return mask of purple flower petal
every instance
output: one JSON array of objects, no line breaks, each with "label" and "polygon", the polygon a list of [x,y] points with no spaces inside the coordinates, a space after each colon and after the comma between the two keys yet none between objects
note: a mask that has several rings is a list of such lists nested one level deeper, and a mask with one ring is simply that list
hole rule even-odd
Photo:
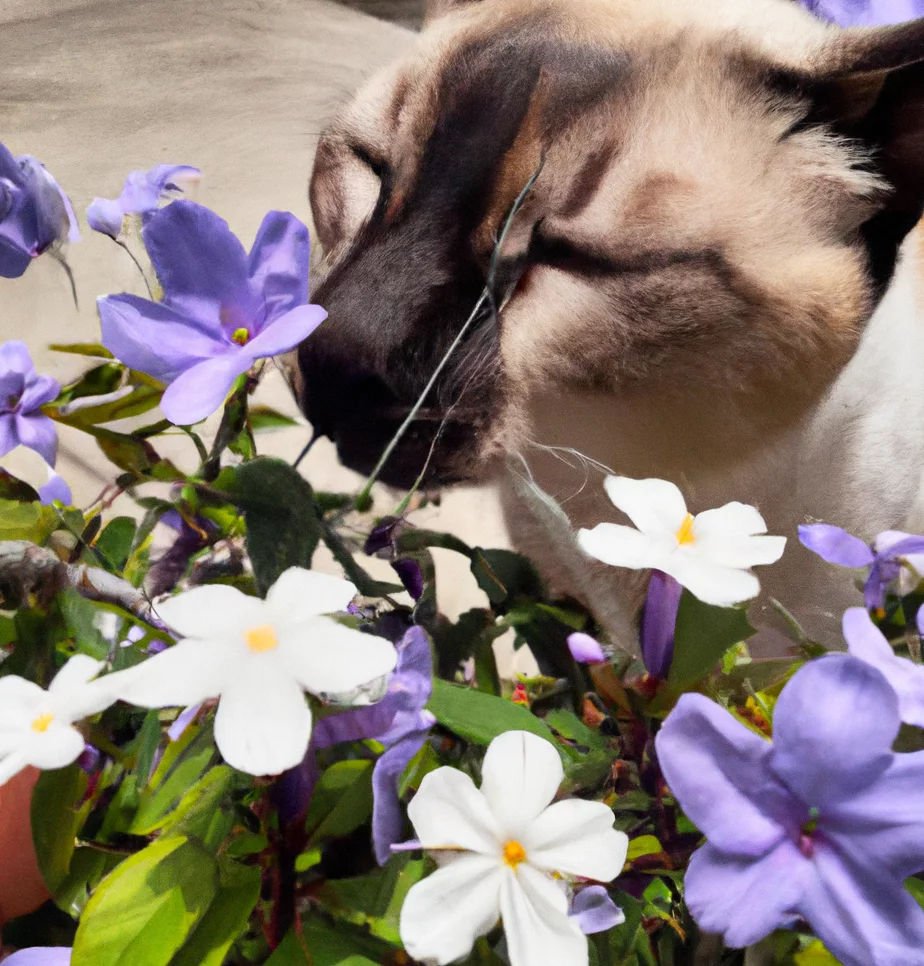
[{"label": "purple flower petal", "polygon": [[95,231],[108,235],[113,238],[117,238],[121,233],[125,213],[117,200],[95,197],[86,210],[87,223]]},{"label": "purple flower petal", "polygon": [[34,947],[28,949],[20,950],[4,960],[4,966],[70,966],[72,949],[68,947]]},{"label": "purple flower petal", "polygon": [[398,705],[393,695],[389,695],[374,704],[342,711],[322,718],[315,722],[312,739],[313,746],[319,750],[344,742],[365,740],[378,737],[391,728],[398,710]]},{"label": "purple flower petal", "polygon": [[41,254],[56,243],[66,240],[72,242],[80,241],[80,234],[76,216],[69,199],[54,178],[41,162],[29,155],[22,155],[18,159],[35,203],[35,212],[37,231],[37,254]]},{"label": "purple flower petal", "polygon": [[327,312],[318,305],[302,305],[270,321],[262,331],[248,342],[244,347],[253,359],[275,356],[289,351],[297,346],[313,332],[327,317]]},{"label": "purple flower petal", "polygon": [[236,378],[250,368],[251,360],[249,355],[234,346],[225,354],[199,363],[188,369],[175,379],[164,393],[161,402],[161,409],[166,417],[176,425],[191,425],[204,419],[221,407],[232,388]]},{"label": "purple flower petal", "polygon": [[898,696],[901,720],[924,728],[924,667],[897,655],[880,630],[876,627],[865,608],[850,608],[843,616],[843,633],[848,645],[849,653],[875,668],[884,676]]},{"label": "purple flower petal", "polygon": [[414,601],[419,601],[423,594],[424,588],[424,582],[423,573],[419,564],[411,558],[401,558],[392,562],[392,567],[398,576],[405,589]]},{"label": "purple flower petal", "polygon": [[607,660],[606,655],[598,641],[590,635],[580,632],[576,632],[569,635],[567,639],[567,644],[570,652],[575,661],[586,664],[603,662]]},{"label": "purple flower petal", "polygon": [[243,247],[224,220],[204,206],[185,200],[179,200],[152,214],[142,229],[143,239],[164,292],[165,304],[193,318],[212,323],[221,321],[230,335],[238,327],[251,325],[259,315],[262,305],[251,291],[248,282],[247,257]]},{"label": "purple flower petal", "polygon": [[19,445],[19,441],[16,424],[17,416],[10,414],[0,414],[0,457],[4,456]]},{"label": "purple flower petal", "polygon": [[383,866],[392,854],[392,845],[401,841],[406,819],[398,796],[398,783],[405,769],[423,745],[436,719],[424,711],[420,716],[418,728],[411,729],[382,754],[375,765],[372,778],[374,799],[372,824],[374,849],[378,863]]},{"label": "purple flower petal", "polygon": [[248,273],[254,290],[261,296],[268,315],[277,316],[305,304],[308,299],[310,240],[307,227],[293,215],[287,212],[271,211],[264,218],[248,257]]},{"label": "purple flower petal", "polygon": [[640,626],[640,642],[643,661],[650,675],[660,679],[666,678],[669,672],[673,655],[676,621],[683,589],[680,583],[672,577],[658,570],[652,570]]},{"label": "purple flower petal", "polygon": [[50,467],[55,465],[57,448],[57,435],[54,423],[49,417],[38,413],[29,415],[18,415],[14,416],[16,431],[20,444],[32,449],[40,455]]},{"label": "purple flower petal", "polygon": [[72,505],[72,494],[70,488],[63,478],[48,467],[49,477],[47,482],[39,488],[38,492],[42,505],[52,505],[57,502],[67,506]]},{"label": "purple flower petal", "polygon": [[625,913],[613,902],[604,886],[589,886],[580,890],[574,897],[569,916],[586,936],[608,930],[625,922]]},{"label": "purple flower petal", "polygon": [[34,373],[34,364],[32,360],[26,343],[20,340],[9,340],[0,345],[0,371],[7,371],[18,372],[25,376]]},{"label": "purple flower petal", "polygon": [[147,170],[132,171],[127,177],[118,199],[114,200],[95,198],[87,210],[87,219],[92,229],[116,238],[121,234],[124,216],[130,214],[142,214],[156,210],[167,191],[180,190],[173,180],[196,177],[200,174],[199,169],[185,165],[162,164]]},{"label": "purple flower petal", "polygon": [[729,856],[708,842],[692,855],[685,879],[685,900],[696,922],[707,933],[721,934],[729,947],[742,948],[757,942],[776,929],[790,925],[797,919],[804,896],[813,878],[812,866],[792,841],[785,839],[759,858]]},{"label": "purple flower petal", "polygon": [[170,741],[174,742],[178,741],[187,728],[199,713],[202,707],[202,702],[188,706],[183,710],[170,727],[167,732]]},{"label": "purple flower petal", "polygon": [[707,835],[714,846],[740,856],[759,856],[776,846],[784,835],[782,823],[788,823],[788,794],[774,779],[768,768],[774,747],[736,720],[726,711],[702,694],[683,694],[655,739],[658,759],[668,784],[689,818]]},{"label": "purple flower petal", "polygon": [[900,881],[896,882],[859,856],[836,849],[818,848],[813,862],[815,873],[802,904],[803,914],[833,955],[849,966],[922,966],[924,962],[924,911],[904,889]]},{"label": "purple flower petal", "polygon": [[300,821],[304,824],[304,818],[310,804],[320,773],[315,754],[315,748],[313,740],[302,762],[296,767],[284,772],[274,787],[272,794],[279,810],[280,819],[286,825]]},{"label": "purple flower petal", "polygon": [[924,869],[924,810],[921,799],[924,782],[924,752],[893,755],[889,768],[874,784],[828,809],[824,817],[824,836],[832,841],[842,852],[855,854],[861,862],[883,867],[900,881]]},{"label": "purple flower petal", "polygon": [[802,5],[818,16],[844,27],[870,27],[901,23],[924,16],[924,4],[919,0],[802,0]]},{"label": "purple flower petal", "polygon": [[57,397],[60,391],[60,384],[53,377],[34,375],[27,380],[20,401],[21,412],[30,413],[38,409],[43,405],[52,401]]},{"label": "purple flower petal", "polygon": [[170,382],[192,367],[232,347],[225,340],[220,326],[216,323],[211,325],[179,313],[162,304],[131,295],[115,295],[98,299],[103,344],[118,359],[131,368],[144,372],[163,382]]},{"label": "purple flower petal", "polygon": [[840,528],[826,524],[800,525],[798,529],[800,542],[807,548],[828,562],[847,567],[854,568],[869,566],[874,561],[874,553],[866,543]]},{"label": "purple flower petal", "polygon": [[924,554],[924,537],[916,536],[908,536],[907,538],[892,542],[881,553],[877,553],[869,572],[864,588],[864,599],[868,609],[875,610],[884,607],[886,588],[888,584],[899,577],[904,557]]},{"label": "purple flower petal", "polygon": [[847,800],[872,784],[888,769],[892,759],[891,746],[900,728],[898,698],[881,673],[858,659],[845,655],[829,655],[804,666],[784,687],[774,708],[774,751],[771,770],[807,805],[821,808]]}]

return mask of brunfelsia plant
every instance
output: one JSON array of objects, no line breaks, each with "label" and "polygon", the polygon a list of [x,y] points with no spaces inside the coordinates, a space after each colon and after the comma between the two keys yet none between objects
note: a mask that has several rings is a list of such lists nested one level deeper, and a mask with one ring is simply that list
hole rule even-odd
[{"label": "brunfelsia plant", "polygon": [[[3,924],[3,944],[23,966],[219,966],[447,963],[523,966],[667,966],[678,963],[745,964],[745,947],[761,943],[760,962],[782,966],[924,964],[924,690],[920,635],[924,537],[886,532],[871,546],[827,523],[802,529],[800,539],[829,562],[865,571],[863,592],[843,619],[847,655],[828,655],[791,621],[791,654],[776,660],[750,659],[747,602],[760,588],[753,566],[773,566],[790,535],[769,535],[757,510],[741,502],[692,515],[673,484],[612,477],[602,484],[633,527],[604,523],[579,535],[585,550],[610,565],[652,570],[637,656],[617,650],[578,602],[551,597],[530,562],[511,551],[480,548],[414,525],[424,495],[408,495],[395,515],[377,517],[366,496],[318,491],[292,464],[258,455],[260,434],[294,422],[258,403],[263,359],[290,348],[323,322],[323,308],[308,304],[308,232],[292,214],[269,213],[249,254],[217,215],[176,193],[198,170],[181,164],[131,174],[118,200],[93,202],[89,223],[127,249],[145,273],[152,298],[108,294],[99,301],[103,343],[56,347],[95,360],[86,373],[64,388],[36,372],[25,344],[0,346],[0,446],[31,446],[53,465],[57,423],[85,432],[113,466],[113,483],[92,505],[78,510],[59,476],[41,488],[0,472],[0,783],[30,766],[42,770],[30,809],[36,858],[51,898],[42,908]],[[67,211],[31,161],[14,183],[16,204],[0,210],[0,236],[17,239],[16,271],[41,250],[26,239],[35,210]],[[433,548],[463,556],[485,597],[453,623],[438,612]],[[533,652],[542,673],[513,682],[500,679],[492,644],[505,633]],[[186,457],[162,458],[158,440],[183,433]],[[323,543],[343,573],[334,577],[311,569]],[[390,562],[396,579],[383,582],[365,566],[371,555]],[[136,513],[112,515],[119,493],[134,501]],[[196,423],[219,410],[214,430]]]}]

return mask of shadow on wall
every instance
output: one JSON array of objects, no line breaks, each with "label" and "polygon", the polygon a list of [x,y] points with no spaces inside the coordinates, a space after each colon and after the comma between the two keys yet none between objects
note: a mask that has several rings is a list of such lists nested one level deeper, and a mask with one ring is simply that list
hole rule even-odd
[{"label": "shadow on wall", "polygon": [[372,16],[391,21],[407,28],[414,29],[419,29],[423,15],[425,0],[335,0],[338,2]]}]

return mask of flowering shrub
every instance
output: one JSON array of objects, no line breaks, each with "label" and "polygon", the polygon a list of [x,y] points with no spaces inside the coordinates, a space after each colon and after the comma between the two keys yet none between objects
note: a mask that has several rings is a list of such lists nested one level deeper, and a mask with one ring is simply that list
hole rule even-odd
[{"label": "flowering shrub", "polygon": [[[114,486],[96,503],[78,510],[59,476],[40,488],[0,472],[0,785],[29,767],[41,770],[30,810],[36,859],[51,898],[43,907],[3,925],[10,963],[171,966],[437,963],[628,966],[745,962],[743,948],[760,944],[759,962],[787,966],[924,964],[924,675],[921,658],[924,538],[887,532],[872,547],[829,523],[803,527],[798,539],[832,564],[866,570],[864,591],[844,616],[845,654],[828,654],[790,619],[790,655],[770,661],[750,658],[747,602],[760,591],[754,566],[773,566],[791,535],[769,535],[757,509],[737,502],[692,516],[676,486],[661,480],[607,479],[606,492],[635,526],[603,523],[578,535],[584,550],[612,566],[651,570],[637,656],[619,651],[577,601],[552,598],[529,561],[511,551],[486,549],[414,525],[422,495],[409,496],[393,516],[377,518],[366,495],[319,492],[290,464],[258,455],[261,428],[285,418],[254,404],[266,358],[292,349],[326,319],[308,300],[308,230],[290,213],[268,213],[249,254],[215,213],[176,194],[197,169],[165,164],[131,176],[117,201],[95,200],[89,224],[128,250],[144,273],[151,299],[117,294],[100,298],[101,343],[60,347],[98,362],[67,387],[37,373],[23,342],[0,345],[0,448],[33,447],[54,471],[57,423],[83,430],[115,468]],[[41,165],[0,152],[15,202],[0,210],[10,276],[70,232],[69,202]],[[486,601],[451,623],[436,607],[434,547],[465,557]],[[533,652],[542,673],[513,682],[500,679],[492,644],[507,632]],[[180,427],[190,443],[182,467],[158,454],[158,439]],[[372,554],[391,562],[396,579],[381,582],[363,564]],[[311,569],[324,543],[343,576]],[[112,516],[112,491],[134,499],[135,515]],[[29,233],[50,211],[56,231],[37,243]],[[217,410],[221,419],[213,433],[197,424]]]}]

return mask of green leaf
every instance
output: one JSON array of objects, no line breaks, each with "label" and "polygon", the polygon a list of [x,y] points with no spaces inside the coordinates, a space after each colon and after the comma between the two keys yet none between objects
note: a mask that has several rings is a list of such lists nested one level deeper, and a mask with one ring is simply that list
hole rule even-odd
[{"label": "green leaf", "polygon": [[553,729],[564,737],[580,745],[591,749],[606,750],[610,748],[610,743],[606,737],[588,727],[572,712],[561,709],[553,709],[545,715],[543,720]]},{"label": "green leaf", "polygon": [[628,848],[627,861],[631,862],[644,856],[659,854],[664,850],[659,840],[654,835],[643,835],[631,840]]},{"label": "green leaf", "polygon": [[298,421],[281,413],[276,410],[264,405],[252,406],[249,411],[251,426],[254,433],[270,431],[278,429],[301,425]]},{"label": "green leaf", "polygon": [[805,949],[795,953],[793,960],[796,966],[840,966],[840,961],[835,958],[818,939],[808,945]]},{"label": "green leaf", "polygon": [[85,907],[74,942],[71,966],[167,966],[207,911],[217,891],[217,868],[214,859],[196,843],[182,836],[170,836],[159,839],[121,863],[99,886]]},{"label": "green leaf", "polygon": [[675,690],[680,690],[708,675],[729,649],[755,633],[744,609],[715,607],[702,602],[684,589],[676,622],[674,655],[668,679],[669,685]]},{"label": "green leaf", "polygon": [[176,481],[185,479],[184,475],[170,462],[162,458],[147,441],[133,436],[92,426],[78,426],[93,435],[104,454],[114,465],[137,478],[151,478],[165,482]]},{"label": "green leaf", "polygon": [[114,357],[111,352],[102,345],[97,343],[85,342],[87,343],[71,343],[67,344],[57,343],[50,344],[49,348],[54,351],[65,353],[109,359],[113,359]]},{"label": "green leaf", "polygon": [[325,838],[349,834],[368,820],[372,813],[373,798],[372,791],[372,774],[374,762],[366,760],[347,760],[335,764],[326,770],[317,784],[306,819],[306,827],[314,830],[308,842],[310,848]]},{"label": "green leaf", "polygon": [[405,589],[402,585],[378,581],[371,577],[354,559],[348,548],[333,527],[325,520],[320,521],[322,533],[322,538],[336,561],[342,567],[347,578],[355,584],[359,592],[365,596],[374,597],[379,597],[394,593],[400,593]]},{"label": "green leaf", "polygon": [[[79,398],[108,394],[116,390],[123,380],[124,369],[121,364],[114,362],[106,362],[85,372],[80,378],[62,389],[54,404],[58,406]],[[53,407],[49,407],[45,410],[50,415],[54,414]]]},{"label": "green leaf", "polygon": [[203,748],[198,740],[190,746],[189,753],[178,760],[175,766],[161,782],[157,782],[159,775],[156,771],[147,789],[142,793],[138,809],[129,831],[133,834],[143,835],[149,834],[165,824],[164,820],[185,794],[193,790],[214,756],[214,750],[210,738]]},{"label": "green leaf", "polygon": [[282,460],[269,458],[258,458],[237,467],[230,479],[230,500],[243,511],[246,525],[246,544],[259,588],[264,594],[284,570],[294,566],[309,568],[321,534],[311,486],[296,470]]},{"label": "green leaf", "polygon": [[440,724],[461,737],[478,745],[486,745],[498,735],[511,730],[521,730],[533,733],[549,741],[562,754],[561,748],[547,725],[525,708],[490,694],[436,679],[433,683],[433,692],[427,707],[434,715]]},{"label": "green leaf", "polygon": [[80,807],[87,790],[87,777],[75,763],[69,767],[42,772],[33,792],[31,803],[31,820],[33,839],[39,867],[49,891],[55,892],[69,873],[77,834],[84,820]]},{"label": "green leaf", "polygon": [[170,966],[222,966],[226,955],[235,941],[247,927],[251,915],[260,895],[261,877],[259,868],[245,866],[226,860],[219,860],[219,886],[211,905],[181,949],[170,962]]},{"label": "green leaf", "polygon": [[337,928],[315,916],[311,916],[301,923],[299,936],[294,929],[290,931],[267,961],[265,966],[373,966],[394,959],[394,948],[364,935],[350,927]]},{"label": "green leaf", "polygon": [[109,652],[109,645],[96,626],[95,619],[100,612],[99,608],[70,588],[66,588],[57,595],[56,599],[69,634],[74,639],[77,650],[98,660],[106,660]]},{"label": "green leaf", "polygon": [[53,508],[35,503],[25,503],[0,497],[0,540],[25,540],[42,545],[56,528],[58,523],[58,516]]},{"label": "green leaf", "polygon": [[114,572],[122,572],[131,552],[137,527],[136,521],[130,517],[121,516],[113,519],[108,523],[94,543],[94,548]]},{"label": "green leaf", "polygon": [[141,415],[155,408],[161,400],[162,390],[142,385],[134,387],[132,391],[113,399],[93,405],[87,404],[58,414],[60,420],[78,428],[84,428]]},{"label": "green leaf", "polygon": [[544,597],[544,588],[541,580],[532,564],[519,554],[512,551],[499,549],[491,550],[475,548],[470,568],[479,586],[486,594],[494,607],[502,609],[512,604],[517,597],[540,598]]}]

